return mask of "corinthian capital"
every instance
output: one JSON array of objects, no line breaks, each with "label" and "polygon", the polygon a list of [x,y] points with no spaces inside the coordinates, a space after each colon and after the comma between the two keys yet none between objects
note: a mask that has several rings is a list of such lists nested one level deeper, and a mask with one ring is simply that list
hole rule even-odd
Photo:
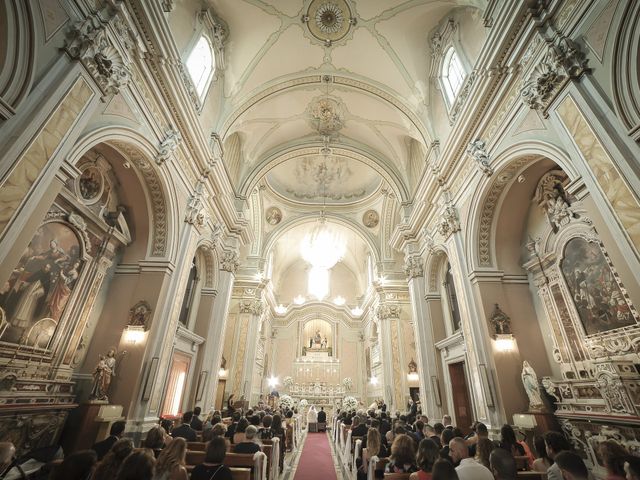
[{"label": "corinthian capital", "polygon": [[376,317],[381,320],[390,319],[395,319],[399,318],[401,311],[400,305],[395,304],[383,303],[378,306],[376,310]]},{"label": "corinthian capital", "polygon": [[240,313],[249,313],[258,316],[262,314],[264,308],[263,304],[260,300],[256,299],[241,299],[239,305],[239,309]]},{"label": "corinthian capital", "polygon": [[221,270],[227,271],[235,274],[239,265],[239,257],[238,253],[234,250],[228,251],[223,252],[221,260],[220,265]]},{"label": "corinthian capital", "polygon": [[421,257],[416,255],[412,255],[407,257],[405,261],[404,267],[404,271],[408,278],[411,279],[418,277],[422,277],[424,274],[424,270]]}]

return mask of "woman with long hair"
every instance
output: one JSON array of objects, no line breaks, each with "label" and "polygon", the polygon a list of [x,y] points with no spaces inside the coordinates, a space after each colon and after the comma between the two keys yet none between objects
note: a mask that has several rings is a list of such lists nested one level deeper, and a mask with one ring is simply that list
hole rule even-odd
[{"label": "woman with long hair", "polygon": [[553,464],[553,460],[549,457],[547,453],[545,441],[543,436],[537,435],[534,438],[534,445],[536,453],[538,457],[534,461],[532,465],[532,470],[537,472],[546,473],[549,467]]},{"label": "woman with long hair", "polygon": [[143,447],[153,450],[156,460],[165,445],[165,431],[163,427],[159,426],[155,426],[148,431],[146,436],[142,444]]},{"label": "woman with long hair", "polygon": [[125,459],[120,468],[116,480],[152,480],[154,476],[154,470],[156,462],[152,454],[152,450],[147,449],[133,452]]},{"label": "woman with long hair", "polygon": [[229,468],[223,465],[227,449],[227,444],[225,438],[218,435],[210,441],[207,446],[204,462],[193,469],[191,476],[191,480],[232,480],[232,474]]},{"label": "woman with long hair", "polygon": [[92,480],[111,480],[115,478],[123,462],[133,451],[133,444],[130,438],[122,438],[115,443],[103,459],[98,465],[92,477]]},{"label": "woman with long hair", "polygon": [[434,464],[432,471],[432,480],[459,480],[457,473],[452,463],[447,460],[443,459],[438,459]]},{"label": "woman with long hair", "polygon": [[439,452],[440,450],[437,444],[431,439],[424,439],[419,443],[416,461],[419,470],[411,475],[410,480],[431,480],[432,478],[433,467],[439,456]]},{"label": "woman with long hair", "polygon": [[507,424],[504,424],[501,429],[501,436],[500,447],[503,448],[509,452],[514,456],[524,456],[525,454],[524,448],[517,441],[515,432],[511,426]]},{"label": "woman with long hair", "polygon": [[495,447],[494,442],[488,438],[480,438],[476,445],[476,452],[475,459],[477,462],[490,469],[490,456]]},{"label": "woman with long hair", "polygon": [[410,473],[417,472],[416,459],[415,444],[412,438],[405,434],[398,434],[394,439],[391,449],[391,453],[390,460],[386,467],[386,473]]},{"label": "woman with long hair", "polygon": [[188,480],[188,475],[185,466],[185,460],[187,447],[185,438],[177,437],[167,446],[163,449],[158,458],[156,466],[155,480]]},{"label": "woman with long hair", "polygon": [[607,473],[606,480],[625,480],[625,476],[624,463],[629,454],[625,447],[613,440],[605,440],[599,444],[598,449]]}]

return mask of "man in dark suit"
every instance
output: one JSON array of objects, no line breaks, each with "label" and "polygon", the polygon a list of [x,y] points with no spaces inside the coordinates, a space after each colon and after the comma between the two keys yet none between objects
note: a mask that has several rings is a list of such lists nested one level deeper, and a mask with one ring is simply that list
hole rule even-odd
[{"label": "man in dark suit", "polygon": [[317,415],[318,423],[326,423],[326,413],[323,408],[322,406],[320,411]]},{"label": "man in dark suit", "polygon": [[234,412],[232,416],[232,423],[227,429],[226,434],[225,432],[225,437],[228,438],[232,439],[235,433],[235,431],[237,427],[238,421],[240,420],[241,416],[240,412]]},{"label": "man in dark suit", "polygon": [[199,407],[195,407],[193,412],[193,416],[190,424],[191,428],[192,428],[197,431],[202,431],[203,427],[203,423],[199,416],[201,413],[201,408]]},{"label": "man in dark suit", "polygon": [[182,419],[182,425],[173,429],[170,435],[174,438],[180,437],[184,439],[189,442],[193,442],[197,440],[196,432],[190,425],[193,416],[193,412],[189,411],[183,414]]},{"label": "man in dark suit", "polygon": [[106,439],[96,443],[92,446],[92,450],[96,452],[98,460],[102,460],[109,451],[114,444],[121,438],[125,430],[126,425],[125,421],[118,421],[113,423],[110,429],[110,435]]},{"label": "man in dark suit", "polygon": [[368,429],[366,423],[361,422],[360,416],[356,416],[353,418],[352,437],[363,437],[367,435]]}]

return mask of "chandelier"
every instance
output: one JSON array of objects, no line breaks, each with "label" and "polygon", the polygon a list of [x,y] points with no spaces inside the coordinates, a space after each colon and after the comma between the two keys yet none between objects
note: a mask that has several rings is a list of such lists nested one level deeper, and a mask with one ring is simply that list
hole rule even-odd
[{"label": "chandelier", "polygon": [[302,258],[311,265],[308,275],[308,292],[318,300],[322,300],[329,294],[329,270],[335,266],[343,258],[345,251],[345,242],[341,235],[327,226],[323,216],[311,232],[307,233],[303,239],[301,244],[300,251]]}]

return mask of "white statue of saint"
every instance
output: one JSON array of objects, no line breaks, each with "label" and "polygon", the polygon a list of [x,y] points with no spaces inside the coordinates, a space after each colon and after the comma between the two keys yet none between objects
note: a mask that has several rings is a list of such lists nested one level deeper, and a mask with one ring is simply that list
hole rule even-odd
[{"label": "white statue of saint", "polygon": [[530,410],[537,411],[544,409],[544,404],[541,395],[537,375],[529,363],[525,360],[523,363],[523,367],[521,375],[522,382],[529,399],[529,406]]}]

